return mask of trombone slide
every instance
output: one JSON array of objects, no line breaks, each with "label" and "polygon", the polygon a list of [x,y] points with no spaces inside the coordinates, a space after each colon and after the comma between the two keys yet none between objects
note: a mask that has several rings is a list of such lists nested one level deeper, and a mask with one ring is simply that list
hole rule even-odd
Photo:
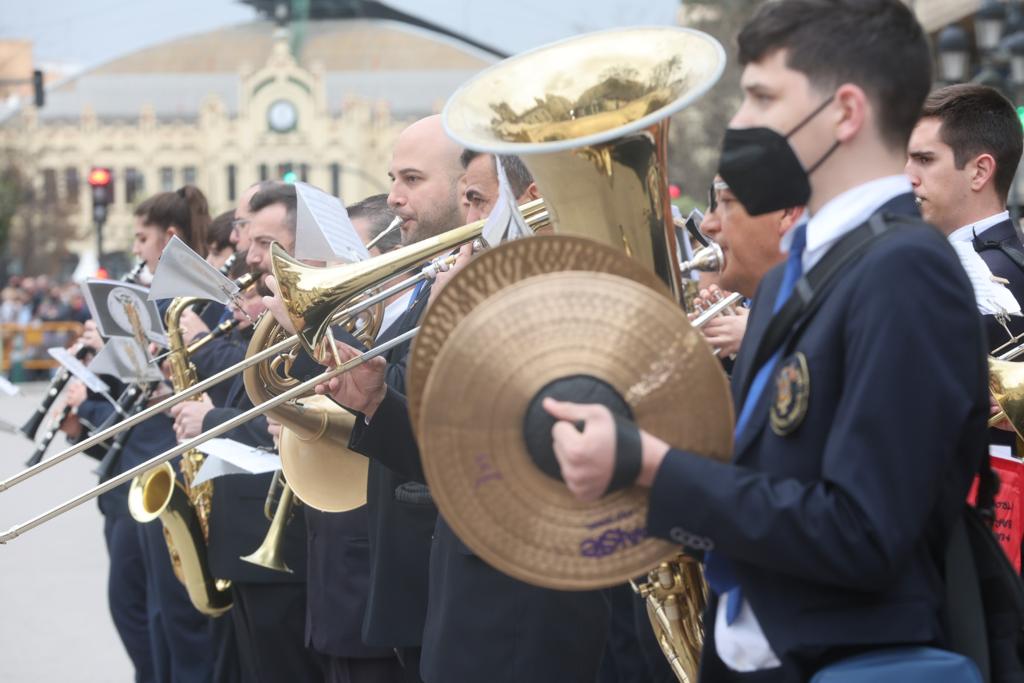
[{"label": "trombone slide", "polygon": [[[272,399],[244,412],[208,431],[198,435],[90,489],[84,493],[0,534],[0,544],[4,544],[58,516],[141,475],[210,440],[224,434],[267,411],[313,391],[317,385],[325,382],[372,359],[413,338],[420,330],[416,327],[336,367],[297,385]],[[53,460],[43,460],[38,467]],[[193,390],[199,387],[201,383],[194,386]]]}]

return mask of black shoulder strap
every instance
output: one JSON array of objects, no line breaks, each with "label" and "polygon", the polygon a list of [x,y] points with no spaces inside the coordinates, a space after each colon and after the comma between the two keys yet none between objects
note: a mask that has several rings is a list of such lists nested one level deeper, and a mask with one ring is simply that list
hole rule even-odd
[{"label": "black shoulder strap", "polygon": [[999,241],[991,240],[975,240],[976,251],[997,250],[1001,251],[1024,273],[1024,251],[1011,244],[1014,240],[1012,237],[1008,239]]},{"label": "black shoulder strap", "polygon": [[[919,224],[899,215],[876,213],[869,220],[840,239],[811,270],[798,280],[795,285],[793,295],[773,317],[756,351],[752,368],[760,368],[790,336],[798,320],[807,318],[807,313],[813,313],[822,302],[825,294],[841,272],[851,263],[864,253],[880,238],[889,233],[892,227]],[[754,377],[752,372],[744,393]]]}]

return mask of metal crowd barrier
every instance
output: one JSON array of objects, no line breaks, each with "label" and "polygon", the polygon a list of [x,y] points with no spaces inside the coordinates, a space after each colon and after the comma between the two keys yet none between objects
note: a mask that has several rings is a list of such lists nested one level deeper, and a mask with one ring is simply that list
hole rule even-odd
[{"label": "metal crowd barrier", "polygon": [[6,374],[13,383],[29,379],[32,372],[40,373],[55,368],[60,364],[49,356],[47,349],[56,346],[69,347],[82,332],[83,324],[73,321],[56,321],[52,322],[35,322],[26,324],[10,323],[0,323],[0,373]]}]

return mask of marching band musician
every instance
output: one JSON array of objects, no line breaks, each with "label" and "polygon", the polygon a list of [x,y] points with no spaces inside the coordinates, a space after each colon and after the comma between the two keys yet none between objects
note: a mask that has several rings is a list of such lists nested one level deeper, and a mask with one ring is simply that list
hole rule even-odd
[{"label": "marching band musician", "polygon": [[[607,602],[599,591],[563,592],[538,588],[508,577],[479,559],[455,535],[439,515],[430,554],[429,591],[420,673],[427,683],[454,681],[595,681],[609,626]],[[418,482],[425,481],[417,447],[412,436],[402,391],[392,380],[392,367],[397,360],[392,356],[388,363],[376,359],[317,388],[358,413],[350,447]],[[447,189],[438,187],[437,196],[449,195],[456,208],[459,203],[453,192],[457,185],[460,151],[445,135],[437,116],[421,120],[400,135],[392,161],[392,189],[389,200],[398,215],[407,220],[402,229],[406,241],[423,229],[421,202],[427,199],[421,183],[410,183],[405,170],[432,166],[451,168]],[[434,226],[437,232],[454,227],[462,220],[454,211],[447,222]],[[352,347],[340,343],[336,346],[343,360],[357,353]],[[428,148],[435,150],[433,159],[423,153]],[[478,596],[486,602],[467,600],[467,596]],[[470,251],[464,248],[459,258],[466,259]],[[445,280],[439,277],[431,293]],[[414,147],[417,137],[425,141]]]},{"label": "marching band musician", "polygon": [[[307,527],[307,603],[306,646],[323,656],[326,683],[397,683],[403,679],[403,670],[392,645],[366,645],[362,636],[370,590],[370,555],[372,550],[369,539],[370,521],[366,504],[353,510],[337,513],[323,512],[308,505],[304,505]],[[365,244],[389,228],[394,216],[387,203],[387,195],[380,194],[369,197],[347,207],[349,219]],[[390,335],[389,327],[408,309],[411,293],[399,294],[386,304],[378,336]],[[369,252],[375,256],[399,246],[402,238],[398,231],[390,231]],[[271,420],[271,434],[280,434],[280,427]]]},{"label": "marching band musician", "polygon": [[[921,117],[910,139],[906,167],[924,218],[934,225],[953,242],[970,241],[993,274],[1008,281],[1008,286],[1018,302],[1024,302],[1024,246],[1006,208],[1008,195],[1021,157],[1024,140],[1021,123],[1012,104],[993,87],[974,84],[959,84],[941,88],[931,93],[925,101]],[[1016,316],[1008,319],[1006,329],[994,315],[986,315],[989,349],[995,349],[1014,335],[1024,332],[1024,317]]]},{"label": "marching band musician", "polygon": [[[127,487],[120,487],[99,497],[100,507],[105,515],[111,563],[110,590],[112,615],[135,667],[137,680],[174,681],[213,681],[215,655],[209,619],[195,610],[182,584],[174,574],[160,522],[137,525],[128,513]],[[154,195],[136,206],[133,251],[152,274],[166,243],[175,235],[193,249],[203,253],[209,217],[206,200],[198,188],[185,186],[176,191]],[[159,415],[136,426],[127,433],[120,454],[110,467],[109,476],[119,474],[175,444],[170,418]],[[97,426],[105,422],[114,410],[104,398],[91,394],[78,405],[78,417],[85,426]],[[104,342],[93,323],[87,323],[81,342],[99,350]],[[85,438],[88,434],[81,424],[71,423],[66,430],[70,439]]]},{"label": "marching band musician", "polygon": [[[323,674],[319,658],[305,647],[303,637],[306,618],[305,524],[302,515],[293,515],[284,532],[282,555],[293,573],[279,572],[241,560],[260,545],[268,529],[263,507],[273,474],[235,474],[214,479],[209,524],[208,560],[214,577],[231,581],[232,604],[231,613],[243,681],[321,681]],[[275,240],[290,250],[294,243],[296,202],[294,186],[274,182],[251,194],[246,208],[252,220],[246,264],[261,272],[268,245]],[[201,400],[181,402],[171,409],[179,442],[208,430],[252,407],[240,373],[234,378],[224,404],[216,407],[208,396]],[[228,432],[225,437],[256,447],[273,448],[273,441],[267,430],[267,419],[261,415]],[[248,319],[255,319],[264,309],[260,293],[252,289],[240,294],[247,317],[240,311],[236,312],[238,338],[247,340],[253,332]],[[247,342],[235,345],[237,357],[223,356],[221,362],[235,363],[244,358]]]},{"label": "marching band musician", "polygon": [[[737,199],[721,176],[717,174],[711,188],[712,196],[708,211],[701,226],[702,230],[721,247],[725,258],[718,285],[724,290],[740,293],[749,300],[753,298],[761,281],[766,273],[785,259],[780,249],[780,240],[803,216],[803,207],[792,207],[752,217]],[[738,306],[736,315],[719,315],[705,323],[701,330],[710,345],[721,350],[720,356],[732,356],[738,352],[746,329],[749,309]],[[705,306],[712,303],[708,296],[694,302]]]},{"label": "marching band musician", "polygon": [[[722,463],[677,449],[641,430],[638,452],[615,453],[617,429],[637,430],[601,406],[545,401],[546,409],[559,420],[551,432],[561,471],[571,492],[587,501],[603,495],[616,467],[637,468],[637,484],[651,488],[647,533],[705,551],[705,575],[711,587],[701,671],[702,681],[802,681],[841,658],[899,645],[943,645],[947,637],[940,619],[946,542],[986,450],[987,384],[984,341],[969,283],[950,245],[918,218],[909,181],[902,174],[906,144],[931,81],[927,39],[908,8],[897,0],[785,0],[762,4],[738,36],[745,98],[727,133],[720,167],[722,176],[750,214],[759,215],[806,203],[811,219],[786,235],[787,263],[766,275],[751,310],[748,332],[732,378],[738,421],[732,462]],[[819,266],[840,268],[826,285],[818,281]],[[918,660],[904,654],[900,665],[913,667]]]}]

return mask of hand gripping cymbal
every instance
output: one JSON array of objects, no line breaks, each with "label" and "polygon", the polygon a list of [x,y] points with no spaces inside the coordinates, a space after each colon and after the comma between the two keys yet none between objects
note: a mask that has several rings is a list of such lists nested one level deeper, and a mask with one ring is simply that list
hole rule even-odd
[{"label": "hand gripping cymbal", "polygon": [[726,379],[706,342],[674,302],[648,287],[623,277],[591,272],[559,272],[527,278],[492,295],[461,319],[437,353],[422,396],[419,439],[427,481],[441,512],[461,540],[490,565],[518,579],[551,589],[592,589],[621,584],[679,553],[675,545],[646,536],[648,490],[634,486],[586,504],[573,497],[561,480],[544,473],[527,448],[524,433],[525,412],[538,391],[563,377],[588,377],[616,392],[640,427],[678,447],[726,461],[731,455],[733,415]]}]

